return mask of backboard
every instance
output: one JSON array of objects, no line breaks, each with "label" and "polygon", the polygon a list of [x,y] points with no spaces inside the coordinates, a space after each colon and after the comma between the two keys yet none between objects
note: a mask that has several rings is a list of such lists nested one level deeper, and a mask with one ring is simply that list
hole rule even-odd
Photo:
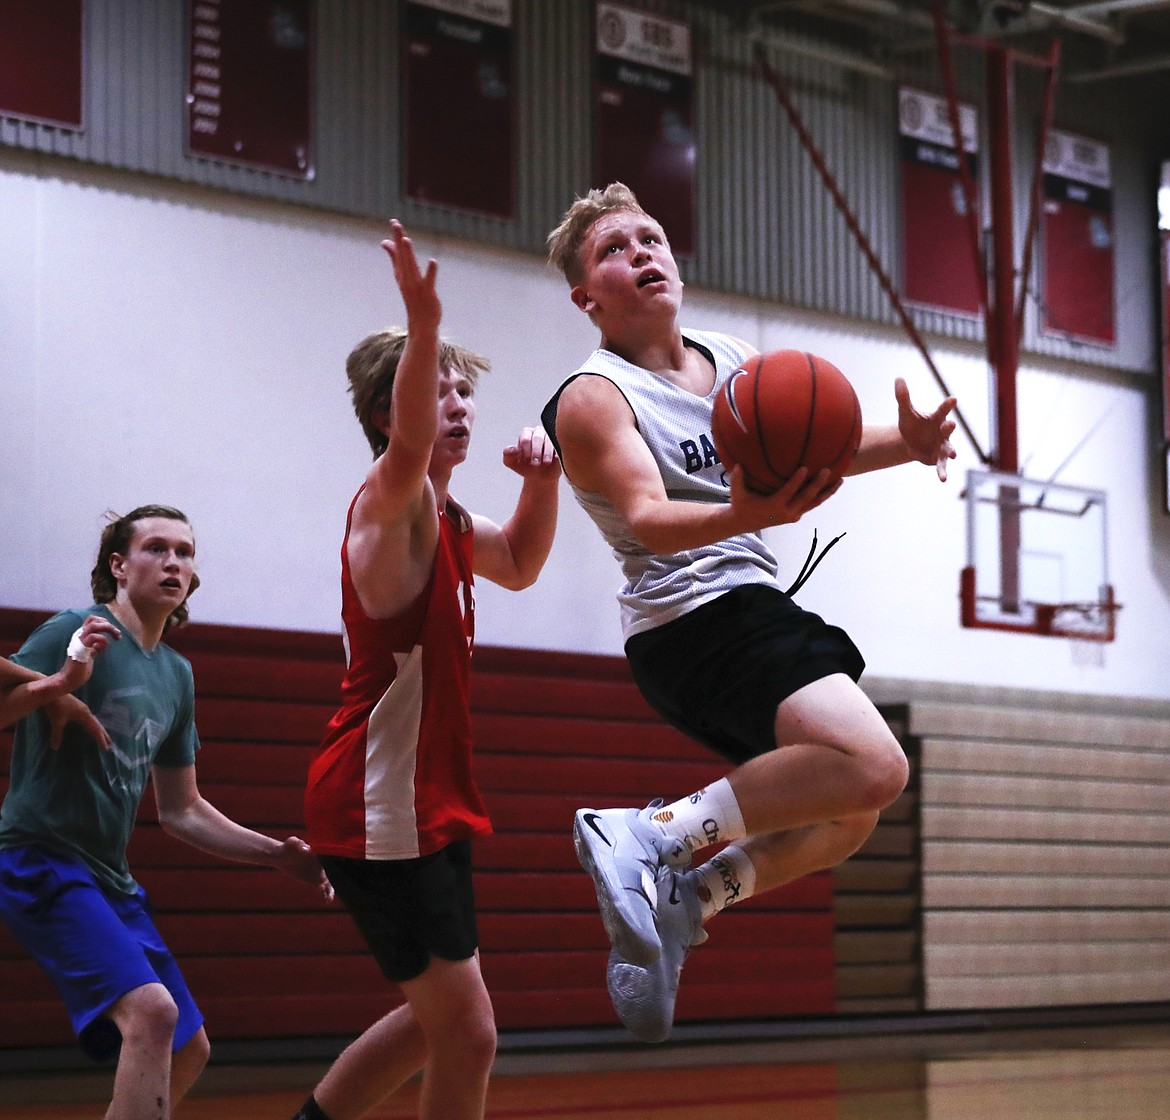
[{"label": "backboard", "polygon": [[962,497],[966,503],[967,558],[960,582],[961,618],[962,626],[1106,642],[1115,638],[1116,603],[1107,564],[1107,503],[1106,492],[994,471],[970,470]]}]

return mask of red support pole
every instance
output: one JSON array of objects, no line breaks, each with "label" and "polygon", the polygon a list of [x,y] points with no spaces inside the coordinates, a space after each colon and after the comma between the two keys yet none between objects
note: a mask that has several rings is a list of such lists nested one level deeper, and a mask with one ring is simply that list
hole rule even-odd
[{"label": "red support pole", "polygon": [[989,326],[996,379],[995,395],[996,413],[995,419],[996,441],[993,459],[996,469],[1009,473],[1018,473],[1017,389],[1018,337],[1015,320],[1015,280],[1013,216],[1011,74],[1007,52],[999,46],[989,45],[986,49],[990,159],[991,201],[993,244],[993,294]]},{"label": "red support pole", "polygon": [[[989,344],[995,376],[996,442],[993,462],[999,471],[1016,475],[1019,470],[1017,412],[1018,333],[1015,316],[1015,284],[1012,161],[1011,67],[1006,50],[993,44],[986,47],[986,74],[990,145],[990,166],[993,245],[993,295],[989,327]],[[1000,608],[1007,613],[1019,613],[1021,601],[1020,559],[1021,532],[1018,487],[1000,487]]]}]

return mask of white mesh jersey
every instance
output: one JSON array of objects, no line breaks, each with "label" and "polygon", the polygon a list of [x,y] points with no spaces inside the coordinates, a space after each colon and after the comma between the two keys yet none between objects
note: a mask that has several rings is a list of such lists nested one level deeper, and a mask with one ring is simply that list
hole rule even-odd
[{"label": "white mesh jersey", "polygon": [[[566,386],[583,373],[606,377],[622,392],[634,415],[636,425],[658,466],[669,499],[726,504],[730,499],[729,485],[712,438],[712,409],[719,389],[745,358],[745,351],[729,336],[683,329],[684,342],[706,356],[717,370],[711,393],[702,398],[604,349],[597,349],[558,390],[543,412],[544,425],[559,449],[555,427],[557,403]],[[742,534],[708,546],[666,555],[653,554],[638,542],[621,514],[600,494],[579,488],[570,480],[576,499],[600,530],[621,565],[626,583],[618,595],[624,639],[667,622],[742,584],[775,582],[778,563],[758,532]]]}]

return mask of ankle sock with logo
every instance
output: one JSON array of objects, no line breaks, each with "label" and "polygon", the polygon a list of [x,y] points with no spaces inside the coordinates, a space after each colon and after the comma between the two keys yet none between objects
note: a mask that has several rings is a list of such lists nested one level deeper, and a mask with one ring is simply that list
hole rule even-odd
[{"label": "ankle sock with logo", "polygon": [[756,882],[756,871],[747,853],[737,845],[730,844],[701,866],[686,874],[694,877],[701,910],[701,919],[704,923],[712,916],[733,903],[744,901],[754,893]]},{"label": "ankle sock with logo", "polygon": [[652,818],[668,836],[683,841],[691,852],[713,843],[743,839],[746,834],[743,818],[733,790],[727,779],[723,778],[692,794],[654,812]]}]

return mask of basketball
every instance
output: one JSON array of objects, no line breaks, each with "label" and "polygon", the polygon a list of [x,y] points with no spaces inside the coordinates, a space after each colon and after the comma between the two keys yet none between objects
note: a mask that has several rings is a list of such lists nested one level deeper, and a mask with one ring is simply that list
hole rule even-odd
[{"label": "basketball", "polygon": [[775,350],[750,358],[727,379],[717,396],[713,410],[712,433],[719,457],[727,470],[739,463],[748,487],[763,494],[775,493],[801,465],[807,467],[810,477],[826,467],[838,478],[850,467],[862,435],[862,412],[854,388],[837,367],[822,357],[796,350]]}]

